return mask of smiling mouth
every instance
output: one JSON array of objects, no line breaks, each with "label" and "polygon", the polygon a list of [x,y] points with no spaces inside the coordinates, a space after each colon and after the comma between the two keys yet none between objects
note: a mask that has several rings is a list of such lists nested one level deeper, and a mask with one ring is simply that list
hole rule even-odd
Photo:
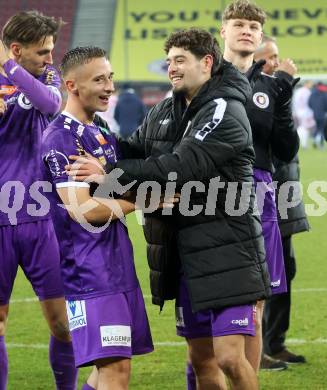
[{"label": "smiling mouth", "polygon": [[108,103],[109,101],[110,96],[100,96],[99,99],[104,103]]},{"label": "smiling mouth", "polygon": [[170,78],[170,79],[173,85],[174,84],[175,84],[182,80],[182,76],[174,76]]}]

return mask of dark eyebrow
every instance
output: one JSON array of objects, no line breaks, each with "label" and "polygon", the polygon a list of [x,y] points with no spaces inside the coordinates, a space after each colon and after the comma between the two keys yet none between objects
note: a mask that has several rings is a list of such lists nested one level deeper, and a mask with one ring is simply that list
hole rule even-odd
[{"label": "dark eyebrow", "polygon": [[48,49],[45,49],[37,51],[38,54],[41,55],[46,54],[51,52],[52,51]]},{"label": "dark eyebrow", "polygon": [[184,59],[187,57],[184,55],[175,55],[177,56],[173,56],[172,58],[167,57],[166,60],[167,61],[171,60],[172,59],[179,59],[180,58]]},{"label": "dark eyebrow", "polygon": [[[96,75],[92,78],[95,79],[101,77],[105,77],[105,74],[99,74],[97,75]],[[114,72],[111,72],[109,75],[110,79],[114,74]]]}]

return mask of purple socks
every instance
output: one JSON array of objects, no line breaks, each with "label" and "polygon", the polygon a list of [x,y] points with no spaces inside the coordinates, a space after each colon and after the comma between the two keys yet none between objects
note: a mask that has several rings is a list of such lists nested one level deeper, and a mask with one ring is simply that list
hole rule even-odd
[{"label": "purple socks", "polygon": [[57,339],[52,335],[50,339],[49,350],[49,358],[50,364],[54,374],[57,390],[75,390],[77,387],[77,369],[75,368],[75,364],[72,343],[70,342],[63,342]]},{"label": "purple socks", "polygon": [[5,343],[4,336],[0,336],[0,390],[6,390],[7,386],[8,370],[8,358]]},{"label": "purple socks", "polygon": [[188,362],[186,368],[186,376],[187,386],[187,390],[196,390],[196,378],[195,373],[191,364],[191,363]]}]

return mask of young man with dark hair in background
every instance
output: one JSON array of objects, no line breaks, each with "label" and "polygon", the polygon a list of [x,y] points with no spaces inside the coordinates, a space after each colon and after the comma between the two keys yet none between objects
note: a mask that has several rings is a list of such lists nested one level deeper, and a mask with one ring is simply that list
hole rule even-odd
[{"label": "young man with dark hair in background", "polygon": [[[275,202],[275,193],[272,181],[273,163],[272,159],[273,155],[285,162],[290,162],[297,153],[299,146],[299,139],[293,122],[291,108],[291,100],[293,85],[293,75],[297,71],[293,61],[287,59],[280,63],[277,70],[278,77],[272,77],[261,72],[260,63],[253,64],[255,51],[260,47],[263,34],[262,30],[266,17],[265,12],[259,7],[247,0],[236,0],[228,5],[223,14],[222,19],[221,36],[225,41],[224,58],[236,66],[242,73],[246,73],[251,78],[252,88],[252,95],[246,106],[246,111],[251,125],[256,158],[254,164],[254,178],[257,190],[258,203],[261,214],[263,233],[265,241],[266,257],[270,274],[272,294],[279,294],[287,291],[282,244],[277,218],[277,212]],[[257,334],[255,338],[247,337],[246,353],[254,368],[258,370],[261,358],[262,340],[261,320],[263,313],[263,301],[257,303]],[[276,59],[275,52],[267,62],[266,66],[270,68]],[[287,368],[286,364],[282,364],[282,368]]]}]

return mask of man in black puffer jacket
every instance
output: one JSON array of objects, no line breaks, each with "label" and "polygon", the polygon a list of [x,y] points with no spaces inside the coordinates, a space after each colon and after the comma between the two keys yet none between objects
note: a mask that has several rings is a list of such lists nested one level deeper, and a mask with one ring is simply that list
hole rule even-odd
[{"label": "man in black puffer jacket", "polygon": [[[244,354],[244,334],[253,334],[253,303],[269,296],[270,290],[260,220],[254,213],[253,169],[254,154],[251,131],[244,106],[251,91],[248,81],[230,63],[222,62],[217,42],[210,34],[202,30],[193,29],[171,34],[165,45],[167,55],[168,73],[173,86],[174,94],[153,108],[146,117],[142,125],[127,143],[121,143],[123,155],[135,158],[122,160],[113,166],[106,166],[107,172],[119,167],[124,172],[118,180],[124,185],[134,180],[139,183],[154,180],[163,186],[170,181],[175,181],[181,197],[179,208],[175,208],[169,217],[158,212],[146,216],[145,234],[148,244],[148,258],[151,271],[151,285],[154,301],[162,306],[165,299],[177,298],[176,308],[178,333],[187,339],[191,361],[194,366],[200,388],[214,385],[224,389],[224,379],[217,371],[216,360],[235,388],[257,389],[256,375]],[[87,170],[88,166],[81,166],[80,180]],[[245,187],[250,188],[248,199],[244,200]],[[83,157],[80,162],[89,161]]]}]

